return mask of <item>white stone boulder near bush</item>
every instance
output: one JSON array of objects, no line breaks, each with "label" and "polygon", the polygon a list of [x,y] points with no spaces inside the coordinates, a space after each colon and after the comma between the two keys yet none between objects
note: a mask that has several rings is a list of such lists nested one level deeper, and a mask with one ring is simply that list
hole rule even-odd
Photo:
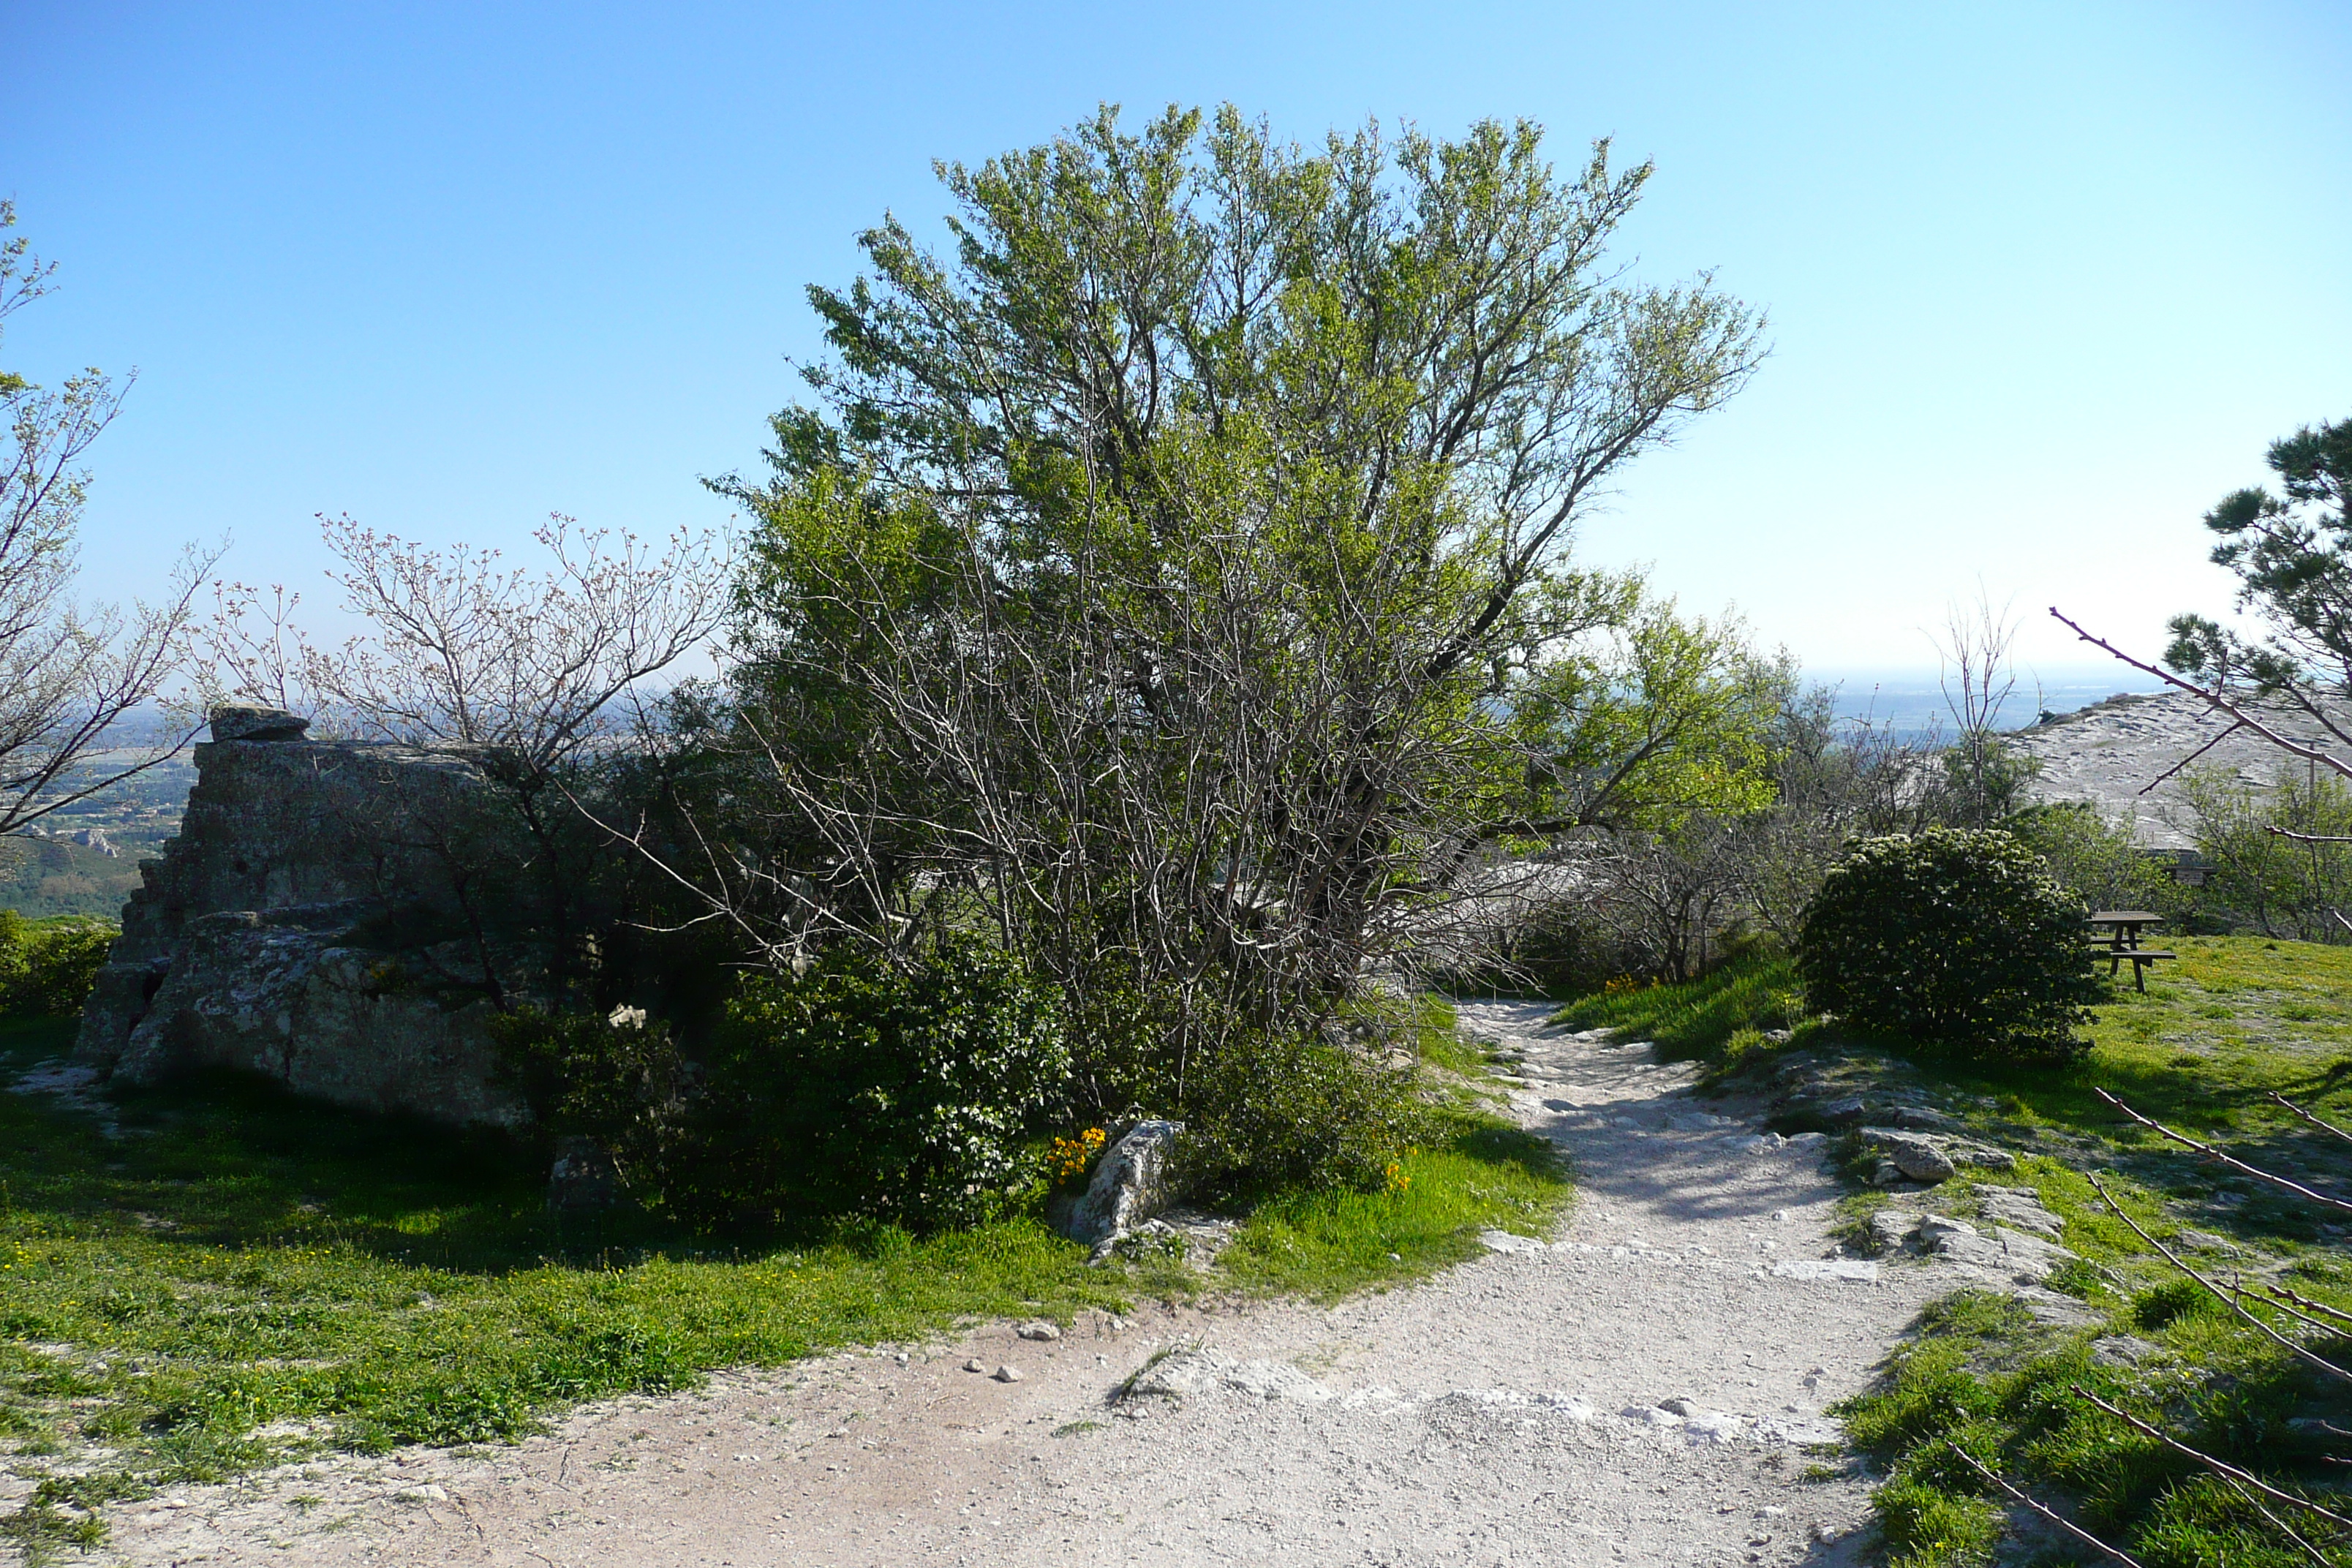
[{"label": "white stone boulder near bush", "polygon": [[1170,1205],[1175,1196],[1172,1161],[1176,1141],[1184,1130],[1181,1123],[1155,1118],[1134,1124],[1102,1153],[1085,1194],[1055,1205],[1050,1217],[1059,1233],[1092,1247],[1095,1262],[1108,1258],[1119,1240]]}]

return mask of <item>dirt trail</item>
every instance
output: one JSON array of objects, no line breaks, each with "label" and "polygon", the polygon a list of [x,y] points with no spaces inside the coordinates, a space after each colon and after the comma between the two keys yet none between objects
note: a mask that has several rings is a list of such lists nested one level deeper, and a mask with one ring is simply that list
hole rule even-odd
[{"label": "dirt trail", "polygon": [[[1465,1029],[1528,1053],[1512,1094],[1517,1115],[1566,1146],[1578,1171],[1578,1205],[1553,1245],[1497,1252],[1422,1286],[1318,1309],[1299,1303],[1084,1318],[1058,1342],[1033,1342],[997,1324],[948,1342],[830,1357],[775,1373],[722,1375],[698,1395],[608,1402],[574,1412],[552,1435],[510,1448],[333,1459],[127,1506],[113,1513],[118,1557],[137,1564],[315,1563],[639,1565],[949,1563],[1647,1564],[1850,1563],[1866,1507],[1856,1480],[1801,1481],[1823,1405],[1857,1389],[1924,1300],[1957,1283],[1943,1268],[1837,1263],[1826,1235],[1840,1189],[1821,1169],[1819,1142],[1759,1138],[1755,1106],[1689,1099],[1689,1068],[1657,1063],[1649,1050],[1542,1031],[1540,1005],[1488,1002],[1462,1007]],[[1115,1388],[1171,1345],[1212,1351],[1161,1362],[1148,1374],[1191,1384],[1188,1396],[1112,1398]],[[971,1357],[1020,1371],[1012,1384],[961,1370]]]}]

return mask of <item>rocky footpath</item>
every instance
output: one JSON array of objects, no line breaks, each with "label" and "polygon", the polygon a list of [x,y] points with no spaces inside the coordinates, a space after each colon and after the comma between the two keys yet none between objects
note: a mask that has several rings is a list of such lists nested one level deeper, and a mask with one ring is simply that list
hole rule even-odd
[{"label": "rocky footpath", "polygon": [[[724,1374],[698,1395],[608,1402],[571,1412],[546,1436],[513,1447],[332,1457],[220,1488],[180,1489],[115,1511],[118,1561],[145,1564],[256,1563],[618,1565],[919,1563],[1056,1566],[1076,1558],[1185,1565],[1248,1558],[1288,1563],[1829,1564],[1856,1562],[1866,1542],[1867,1479],[1844,1466],[1829,1405],[1860,1389],[1924,1303],[1966,1282],[2025,1292],[2032,1216],[1945,1214],[1938,1187],[1900,1174],[1889,1195],[1922,1216],[1880,1249],[1844,1241],[1841,1205],[1864,1126],[1928,1138],[1948,1159],[1959,1152],[1916,1086],[1824,1060],[1754,1091],[1701,1100],[1694,1070],[1639,1043],[1546,1029],[1542,1005],[1468,1003],[1462,1019],[1499,1058],[1515,1116],[1559,1142],[1578,1177],[1576,1209],[1556,1237],[1486,1234],[1487,1256],[1426,1283],[1336,1303],[1218,1301],[1043,1324],[978,1325],[948,1340],[836,1355],[774,1373]],[[1864,1101],[1851,1127],[1827,1125],[1846,1098]]]}]

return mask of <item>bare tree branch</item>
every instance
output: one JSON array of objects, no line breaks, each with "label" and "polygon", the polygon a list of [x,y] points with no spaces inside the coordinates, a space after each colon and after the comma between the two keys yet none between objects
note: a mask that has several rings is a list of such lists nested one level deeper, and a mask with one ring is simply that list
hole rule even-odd
[{"label": "bare tree branch", "polygon": [[2137,792],[2141,795],[2147,795],[2163,784],[2184,771],[2199,758],[2245,726],[2233,721],[2210,740],[2176,763],[2157,775]]},{"label": "bare tree branch", "polygon": [[[79,605],[74,595],[79,549],[78,532],[89,477],[79,461],[117,416],[135,374],[120,385],[90,369],[49,390],[6,371],[0,375],[0,834],[12,833],[159,764],[185,745],[196,724],[149,714],[145,733],[134,739],[123,731],[153,702],[184,661],[194,595],[218,552],[187,552],[159,604],[120,607]],[[30,258],[21,237],[0,238],[0,321],[46,291],[53,268]],[[15,224],[14,205],[0,199],[0,236]]]},{"label": "bare tree branch", "polygon": [[2095,1094],[2135,1121],[2229,1168],[2284,1188],[2309,1201],[2347,1213],[2352,1213],[2352,1202],[2314,1191],[2290,1180],[2239,1160],[2220,1150],[2168,1128],[2139,1113],[2103,1088],[2095,1088]]},{"label": "bare tree branch", "polygon": [[2240,1481],[2275,1500],[2307,1510],[2337,1525],[2352,1530],[2352,1519],[2296,1495],[2281,1490],[2251,1473],[2192,1447],[2076,1384],[2071,1386],[2074,1394],[2141,1433],[2222,1476]]},{"label": "bare tree branch", "polygon": [[2094,1175],[2084,1171],[2084,1179],[2125,1224],[2154,1250],[2268,1338],[2297,1358],[2335,1378],[2352,1383],[2352,1373],[2278,1333],[2273,1327],[2250,1312],[2225,1291],[2207,1279],[2153,1237],[2125,1212]]},{"label": "bare tree branch", "polygon": [[2049,615],[2076,633],[2078,638],[2102,649],[2119,661],[2159,679],[2174,689],[2194,695],[2214,710],[2289,754],[2326,767],[2347,778],[2352,778],[2352,763],[2284,735],[2218,690],[2208,689],[2160,668],[2133,658],[2090,632],[2053,606]]},{"label": "bare tree branch", "polygon": [[2023,1505],[2070,1536],[2128,1568],[2142,1568],[2137,1559],[2087,1531],[2011,1484],[1980,1463],[1956,1444],[1948,1440],[1946,1446],[1979,1477],[2013,1500]]},{"label": "bare tree branch", "polygon": [[2347,1142],[2352,1142],[2352,1131],[2348,1131],[2323,1120],[2306,1109],[2294,1103],[2277,1092],[2270,1091],[2268,1098],[2277,1104],[2286,1109],[2306,1122],[2317,1127]]}]

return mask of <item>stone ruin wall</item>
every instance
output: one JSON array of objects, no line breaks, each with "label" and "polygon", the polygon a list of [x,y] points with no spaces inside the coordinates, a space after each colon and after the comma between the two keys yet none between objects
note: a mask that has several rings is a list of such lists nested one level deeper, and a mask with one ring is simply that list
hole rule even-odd
[{"label": "stone ruin wall", "polygon": [[197,775],[180,833],[142,872],[82,1021],[75,1058],[125,1084],[149,1085],[196,1068],[229,1068],[265,1074],[298,1093],[370,1111],[405,1111],[446,1123],[519,1124],[528,1117],[520,1100],[495,1082],[488,997],[454,978],[483,971],[450,904],[450,857],[463,848],[452,827],[478,817],[488,778],[466,752],[383,743],[304,740],[305,721],[273,710],[217,709],[210,742],[193,748]]}]

